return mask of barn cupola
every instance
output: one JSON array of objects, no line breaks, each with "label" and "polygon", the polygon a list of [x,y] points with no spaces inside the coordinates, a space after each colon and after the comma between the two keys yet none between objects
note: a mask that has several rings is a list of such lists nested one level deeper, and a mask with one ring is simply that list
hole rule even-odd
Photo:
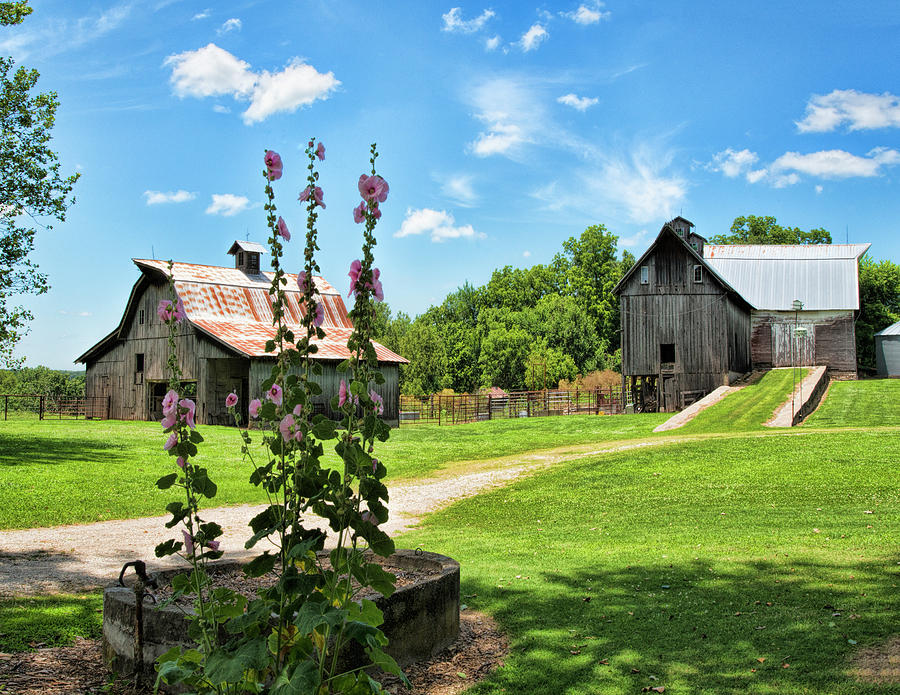
[{"label": "barn cupola", "polygon": [[247,274],[255,275],[260,273],[260,255],[266,253],[265,247],[257,243],[246,241],[235,241],[227,252],[235,257],[235,269],[239,270]]},{"label": "barn cupola", "polygon": [[667,223],[676,233],[681,238],[695,251],[702,257],[703,255],[703,247],[706,239],[692,230],[695,225],[685,218],[679,216]]}]

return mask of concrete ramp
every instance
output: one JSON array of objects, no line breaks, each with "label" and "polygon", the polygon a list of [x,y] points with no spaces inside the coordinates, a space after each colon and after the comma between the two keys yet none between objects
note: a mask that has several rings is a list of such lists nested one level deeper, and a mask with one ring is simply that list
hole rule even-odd
[{"label": "concrete ramp", "polygon": [[694,403],[683,410],[677,413],[653,430],[655,432],[662,432],[676,429],[683,426],[692,420],[701,411],[717,403],[725,397],[743,387],[743,385],[739,386],[721,386]]},{"label": "concrete ramp", "polygon": [[772,418],[763,424],[768,427],[792,427],[803,421],[818,405],[827,388],[829,379],[826,366],[810,367],[807,375],[796,387],[794,391],[782,405],[775,412]]}]

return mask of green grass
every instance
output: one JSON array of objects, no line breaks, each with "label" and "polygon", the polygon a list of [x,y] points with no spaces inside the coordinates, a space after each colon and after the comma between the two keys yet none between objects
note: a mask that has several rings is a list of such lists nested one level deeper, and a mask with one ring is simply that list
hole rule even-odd
[{"label": "green grass", "polygon": [[786,401],[790,396],[795,380],[799,380],[806,376],[808,370],[777,369],[767,372],[761,380],[729,395],[718,403],[702,411],[690,423],[675,431],[680,434],[694,434],[714,432],[729,432],[750,431],[763,429],[763,423],[771,418],[776,408]]},{"label": "green grass", "polygon": [[0,599],[0,652],[14,652],[25,651],[41,647],[51,647],[71,644],[75,637],[99,638],[102,630],[102,594],[98,592],[84,595],[61,594],[13,599]]},{"label": "green grass", "polygon": [[847,673],[854,649],[875,644],[898,632],[897,586],[900,581],[896,531],[900,517],[895,472],[900,433],[763,434],[654,448],[568,463],[495,491],[459,503],[428,518],[422,526],[398,540],[401,547],[417,546],[453,556],[461,562],[463,603],[493,615],[511,638],[511,652],[503,668],[468,692],[479,695],[513,693],[557,695],[637,693],[644,687],[664,686],[668,695],[694,693],[885,693],[892,689],[856,683]]},{"label": "green grass", "polygon": [[811,427],[856,427],[900,425],[900,380],[896,379],[844,381],[832,382],[826,397],[818,409],[807,418],[804,425]]},{"label": "green grass", "polygon": [[[165,439],[157,423],[109,421],[50,421],[36,422],[8,421],[0,423],[0,528],[26,528],[165,514],[164,507],[172,498],[172,491],[157,491],[154,481],[174,469],[173,460],[161,449]],[[387,465],[391,480],[427,476],[450,462],[493,458],[541,448],[642,437],[665,419],[665,415],[603,416],[582,415],[561,417],[506,420],[446,427],[428,426],[394,430],[389,440],[377,450]],[[207,466],[219,488],[215,504],[264,503],[264,495],[248,483],[251,465],[241,461],[239,434],[231,427],[201,426],[206,441],[201,445],[197,464]]]}]

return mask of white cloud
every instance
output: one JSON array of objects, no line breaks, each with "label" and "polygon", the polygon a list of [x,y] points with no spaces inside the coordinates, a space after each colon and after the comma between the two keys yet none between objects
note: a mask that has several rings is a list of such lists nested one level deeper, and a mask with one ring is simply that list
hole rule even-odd
[{"label": "white cloud", "polygon": [[206,214],[217,214],[226,217],[233,216],[248,208],[249,204],[248,198],[231,194],[212,194],[212,202],[206,210]]},{"label": "white cloud", "polygon": [[528,52],[537,49],[541,43],[549,38],[549,34],[545,28],[541,25],[536,23],[529,28],[527,32],[523,34],[518,44],[524,52]]},{"label": "white cloud", "polygon": [[273,73],[266,71],[254,73],[249,64],[210,42],[206,47],[169,56],[163,64],[172,67],[171,81],[175,94],[181,97],[190,96],[200,98],[230,94],[237,100],[250,100],[250,104],[242,115],[244,122],[250,124],[261,121],[277,112],[292,112],[319,99],[325,99],[341,84],[331,72],[321,74],[312,66],[297,58],[292,59],[282,71]]},{"label": "white cloud", "polygon": [[599,102],[599,98],[579,97],[572,93],[570,93],[557,98],[557,102],[571,107],[583,112],[587,110],[590,107],[595,105]]},{"label": "white cloud", "polygon": [[228,114],[231,110],[226,106],[219,104],[213,105],[213,111],[217,113],[224,114]]},{"label": "white cloud", "polygon": [[629,237],[620,237],[618,244],[619,246],[625,248],[631,248],[644,245],[649,236],[649,232],[645,229]]},{"label": "white cloud", "polygon": [[764,168],[757,170],[751,170],[746,173],[746,179],[750,184],[756,183],[765,178],[768,173],[768,171]]},{"label": "white cloud", "polygon": [[523,145],[534,141],[536,134],[546,120],[542,103],[536,98],[524,82],[515,78],[496,78],[484,82],[476,86],[467,96],[475,110],[474,116],[485,124],[486,128],[468,146],[476,156],[485,157],[497,154],[515,158]]},{"label": "white cloud", "polygon": [[500,46],[501,38],[498,34],[492,37],[485,40],[485,49],[488,51],[494,51]]},{"label": "white cloud", "polygon": [[200,98],[230,94],[238,98],[245,98],[251,94],[256,82],[256,77],[250,68],[250,64],[238,58],[211,42],[203,48],[169,56],[164,60],[164,66],[172,66],[172,73],[170,78],[175,94],[180,97],[190,96]]},{"label": "white cloud", "polygon": [[835,130],[842,124],[847,124],[849,131],[893,127],[900,127],[900,98],[888,92],[878,95],[851,90],[836,90],[826,95],[814,95],[807,104],[804,120],[796,122],[799,132],[827,132]]},{"label": "white cloud", "polygon": [[0,53],[13,55],[20,60],[26,59],[32,52],[32,47],[43,57],[56,55],[65,51],[83,46],[117,29],[131,15],[132,3],[124,2],[98,14],[86,15],[73,20],[53,20],[36,29],[19,31],[9,38],[0,41]]},{"label": "white cloud", "polygon": [[192,17],[192,21],[201,20],[210,17],[210,10],[211,9],[207,8],[202,11],[196,14]]},{"label": "white cloud", "polygon": [[815,187],[815,191],[817,194],[821,194],[823,191],[824,190],[822,185],[816,185]]},{"label": "white cloud", "polygon": [[599,23],[602,19],[607,19],[611,16],[611,12],[607,11],[600,11],[604,4],[601,2],[594,2],[589,5],[581,4],[575,11],[567,12],[561,12],[560,15],[566,17],[579,24],[584,25],[589,25]]},{"label": "white cloud", "polygon": [[448,12],[442,15],[443,23],[442,31],[450,32],[469,33],[480,31],[490,19],[495,16],[495,11],[486,8],[479,16],[469,20],[463,20],[461,17],[461,8],[455,7]]},{"label": "white cloud", "polygon": [[671,218],[687,193],[687,182],[681,177],[664,173],[671,163],[673,153],[659,153],[646,144],[635,147],[629,154],[618,156],[606,156],[599,170],[586,175],[585,184],[599,209],[603,205],[621,209],[631,221],[641,224]]},{"label": "white cloud", "polygon": [[714,171],[719,171],[729,178],[734,178],[746,174],[749,180],[750,175],[757,173],[751,171],[753,165],[757,162],[759,158],[757,154],[747,149],[737,151],[731,148],[727,148],[713,156],[713,161],[707,167]]},{"label": "white cloud", "polygon": [[242,27],[242,23],[240,19],[236,18],[230,18],[223,23],[222,26],[217,29],[217,34],[221,36],[228,33],[232,31],[240,31]]},{"label": "white cloud", "polygon": [[525,250],[522,255],[523,255],[524,258],[528,258],[532,255],[530,251],[529,250]]},{"label": "white cloud", "polygon": [[164,192],[148,190],[143,193],[147,206],[151,205],[171,203],[180,203],[187,202],[196,198],[195,193],[180,189],[175,192]]},{"label": "white cloud", "polygon": [[771,171],[778,172],[791,171],[827,179],[834,179],[856,177],[873,177],[882,175],[882,168],[900,163],[900,154],[897,150],[884,148],[875,148],[862,157],[840,150],[828,150],[804,154],[796,152],[787,152],[776,159],[771,166]]},{"label": "white cloud", "polygon": [[437,180],[441,182],[441,191],[443,195],[452,199],[458,204],[467,207],[471,207],[474,202],[479,198],[473,187],[473,176],[464,174],[438,178]]},{"label": "white cloud", "polygon": [[476,232],[471,225],[455,226],[455,220],[452,214],[443,210],[439,211],[427,208],[417,209],[408,208],[406,216],[399,230],[393,235],[399,238],[426,233],[430,234],[432,243],[440,243],[448,239],[463,238],[484,238],[485,234]]}]

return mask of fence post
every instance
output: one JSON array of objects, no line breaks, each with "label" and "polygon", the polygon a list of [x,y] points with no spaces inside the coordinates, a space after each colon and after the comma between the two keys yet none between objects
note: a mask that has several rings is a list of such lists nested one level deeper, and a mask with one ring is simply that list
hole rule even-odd
[{"label": "fence post", "polygon": [[4,412],[4,420],[8,420],[8,400],[9,396],[5,394],[4,399],[5,397]]},{"label": "fence post", "polygon": [[44,396],[42,395],[40,396],[39,397],[39,420],[43,421],[44,417]]},{"label": "fence post", "polygon": [[492,395],[489,394],[487,399],[488,407],[488,420],[492,420]]},{"label": "fence post", "polygon": [[437,398],[438,406],[438,424],[440,427],[441,423],[441,417],[442,411],[441,396],[439,395],[435,398]]}]

